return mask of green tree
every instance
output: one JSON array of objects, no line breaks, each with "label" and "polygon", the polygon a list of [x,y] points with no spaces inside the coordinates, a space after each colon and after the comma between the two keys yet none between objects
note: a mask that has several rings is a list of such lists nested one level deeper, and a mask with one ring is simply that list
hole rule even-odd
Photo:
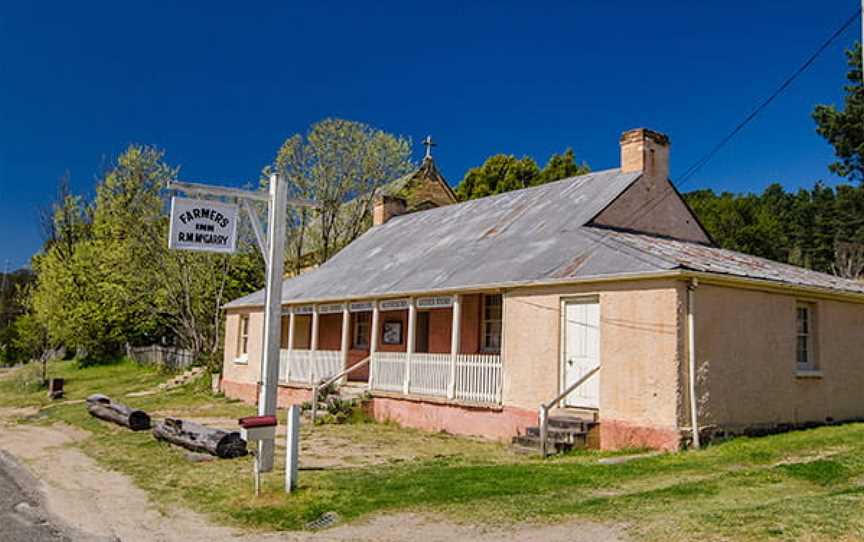
[{"label": "green tree", "polygon": [[834,148],[837,161],[829,165],[829,169],[836,174],[853,180],[864,181],[864,80],[862,80],[862,60],[861,43],[856,43],[854,47],[846,52],[848,62],[847,83],[844,87],[845,95],[843,109],[838,110],[834,105],[817,105],[811,115],[817,124],[817,132],[827,140]]},{"label": "green tree", "polygon": [[512,155],[499,154],[491,156],[480,166],[469,170],[455,189],[458,198],[463,201],[474,199],[538,185],[590,172],[590,169],[585,163],[577,164],[573,150],[568,148],[564,153],[552,155],[542,171],[532,157],[526,157],[519,159]]},{"label": "green tree", "polygon": [[305,135],[296,134],[288,138],[279,149],[274,165],[266,167],[261,186],[266,187],[269,180],[269,173],[275,168],[283,174],[289,183],[292,196],[316,200],[322,207],[312,214],[306,209],[299,210],[289,209],[289,222],[288,243],[292,266],[297,270],[306,254],[313,254],[314,263],[322,263],[365,231],[370,225],[372,201],[379,187],[409,172],[413,167],[409,140],[374,128],[363,123],[333,118],[328,118],[314,124]]}]

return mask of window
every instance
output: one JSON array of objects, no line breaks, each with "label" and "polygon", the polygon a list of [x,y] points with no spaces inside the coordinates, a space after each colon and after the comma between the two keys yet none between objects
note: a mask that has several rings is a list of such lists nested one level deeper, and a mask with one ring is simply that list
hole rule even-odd
[{"label": "window", "polygon": [[238,345],[238,357],[246,356],[248,353],[249,325],[249,315],[242,315],[240,319]]},{"label": "window", "polygon": [[815,306],[810,303],[798,303],[796,310],[796,357],[798,370],[803,371],[812,371],[817,369],[816,358],[816,354],[814,346],[815,326]]},{"label": "window", "polygon": [[353,348],[364,349],[369,348],[370,344],[371,313],[367,312],[354,313]]},{"label": "window", "polygon": [[482,350],[485,352],[500,352],[501,344],[502,322],[502,296],[499,294],[483,295],[482,343]]}]

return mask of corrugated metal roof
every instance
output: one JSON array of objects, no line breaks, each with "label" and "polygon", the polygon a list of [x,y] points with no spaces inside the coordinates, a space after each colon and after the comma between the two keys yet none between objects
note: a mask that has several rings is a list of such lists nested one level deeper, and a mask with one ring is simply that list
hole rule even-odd
[{"label": "corrugated metal roof", "polygon": [[689,270],[772,281],[792,285],[830,289],[864,294],[864,284],[832,275],[729,250],[648,235],[590,228],[585,230],[594,230],[599,239],[603,239],[605,244],[616,243],[662,258]]},{"label": "corrugated metal roof", "polygon": [[[526,189],[400,216],[370,230],[318,268],[283,282],[282,303],[334,301],[507,285],[653,273],[683,268],[700,271],[776,281],[783,283],[864,293],[864,285],[836,277],[735,252],[694,243],[584,226],[639,178],[640,174],[606,170]],[[230,302],[226,308],[263,305],[263,290]]]},{"label": "corrugated metal roof", "polygon": [[[335,299],[476,287],[494,284],[656,270],[661,261],[648,261],[634,250],[619,255],[607,250],[593,251],[579,262],[579,255],[591,247],[593,239],[580,228],[637,179],[641,173],[622,173],[618,170],[607,170],[494,196],[395,217],[386,223],[372,228],[320,267],[284,282],[282,299],[286,303]],[[228,307],[263,304],[263,290],[231,302]]]}]

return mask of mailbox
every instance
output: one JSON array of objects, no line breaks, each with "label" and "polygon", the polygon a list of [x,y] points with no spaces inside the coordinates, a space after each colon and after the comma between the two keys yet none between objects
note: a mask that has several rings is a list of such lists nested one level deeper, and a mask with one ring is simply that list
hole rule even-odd
[{"label": "mailbox", "polygon": [[277,420],[276,416],[250,416],[239,419],[241,437],[248,442],[255,441],[275,439]]}]

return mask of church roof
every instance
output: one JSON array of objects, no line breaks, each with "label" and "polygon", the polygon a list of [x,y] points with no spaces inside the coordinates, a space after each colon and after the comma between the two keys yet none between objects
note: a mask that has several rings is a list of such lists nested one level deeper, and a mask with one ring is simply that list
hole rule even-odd
[{"label": "church roof", "polygon": [[[685,269],[775,281],[783,283],[864,293],[864,287],[859,283],[701,244],[591,227],[591,220],[637,180],[642,173],[625,173],[613,168],[521,190],[395,217],[382,225],[376,225],[317,269],[283,281],[282,303],[321,302],[557,282],[580,279],[635,275]],[[265,297],[262,290],[228,303],[227,307],[261,306]]]}]

